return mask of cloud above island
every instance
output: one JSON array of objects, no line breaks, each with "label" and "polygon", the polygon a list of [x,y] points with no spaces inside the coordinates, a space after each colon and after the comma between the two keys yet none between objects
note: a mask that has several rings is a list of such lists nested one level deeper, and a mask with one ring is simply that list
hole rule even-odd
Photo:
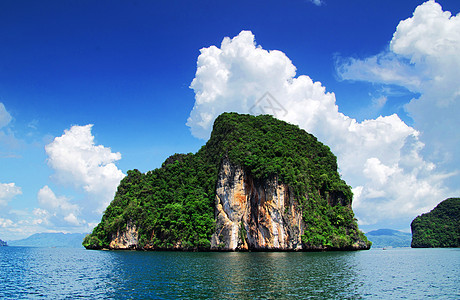
[{"label": "cloud above island", "polygon": [[[201,49],[198,59],[196,75],[190,86],[195,91],[195,104],[187,122],[194,136],[204,139],[209,137],[213,121],[221,112],[232,111],[242,113],[250,113],[255,105],[264,105],[264,111],[286,121],[297,125],[318,137],[320,141],[330,146],[332,150],[338,157],[340,172],[348,184],[352,185],[355,196],[353,208],[361,224],[389,223],[403,219],[406,223],[417,215],[430,209],[453,192],[443,182],[452,175],[438,170],[436,164],[426,158],[426,143],[432,140],[420,138],[426,137],[425,128],[408,126],[395,114],[359,122],[339,111],[334,93],[328,92],[322,84],[305,75],[296,76],[296,68],[291,61],[283,52],[276,50],[266,50],[256,44],[254,35],[249,31],[243,31],[234,38],[225,37],[220,46],[212,46]],[[430,74],[425,74],[423,78],[416,76],[416,72],[403,64],[407,58],[390,59],[392,57],[379,60],[384,62],[380,67],[388,71],[386,76],[394,82],[399,78],[414,89]],[[277,115],[272,104],[266,105],[260,101],[268,92],[287,113]],[[378,57],[371,61],[379,61]]]},{"label": "cloud above island", "polygon": [[78,205],[70,202],[70,199],[64,196],[57,196],[47,185],[40,189],[37,196],[38,202],[42,208],[38,210],[44,218],[46,223],[48,223],[50,218],[53,219],[52,223],[56,225],[64,222],[64,226],[69,224],[76,226],[80,225],[84,222],[78,220],[77,216],[81,210]]},{"label": "cloud above island", "polygon": [[425,153],[432,160],[447,167],[460,165],[460,157],[453,155],[460,146],[460,132],[454,129],[459,124],[457,115],[460,109],[460,15],[454,16],[448,11],[443,11],[442,6],[434,1],[427,1],[415,9],[412,17],[400,22],[389,44],[388,49],[376,55],[361,59],[351,58],[339,58],[338,63],[338,72],[340,77],[345,80],[367,81],[372,83],[391,84],[401,86],[420,95],[405,105],[405,109],[414,122],[414,127],[421,132],[423,139],[426,143]]},{"label": "cloud above island", "polygon": [[[14,211],[9,213],[10,219],[4,219],[3,223],[9,222],[9,231],[24,235],[39,232],[57,231],[70,232],[90,232],[100,219],[102,212],[108,205],[113,198],[120,181],[125,175],[116,167],[115,162],[121,159],[121,154],[117,152],[112,152],[110,148],[95,143],[95,139],[91,132],[93,124],[82,126],[74,125],[45,146],[45,151],[48,156],[47,164],[55,172],[50,176],[57,189],[67,191],[74,196],[59,195],[48,185],[43,186],[37,193],[38,206],[31,211]],[[20,220],[16,222],[12,220],[16,218],[19,213]]]},{"label": "cloud above island", "polygon": [[[102,212],[106,208],[113,198],[120,181],[126,175],[115,165],[121,158],[121,154],[101,145],[96,144],[92,130],[93,124],[83,126],[75,125],[64,131],[62,135],[56,137],[45,146],[46,160],[48,166],[53,172],[46,184],[36,192],[36,205],[22,209],[12,209],[12,203],[18,195],[23,194],[23,190],[13,182],[5,183],[0,183],[0,204],[2,208],[0,216],[0,232],[5,236],[14,235],[23,237],[38,232],[60,231],[65,232],[89,232],[100,219]],[[0,138],[11,136],[10,125],[12,118],[2,103],[0,103]],[[25,203],[27,203],[23,196],[16,200]]]},{"label": "cloud above island", "polygon": [[65,131],[63,135],[55,138],[52,142],[45,146],[45,150],[48,157],[48,165],[55,171],[51,178],[57,183],[63,185],[71,186],[77,189],[83,189],[92,201],[84,207],[91,208],[100,214],[108,205],[113,198],[117,187],[120,181],[124,176],[123,172],[116,167],[115,162],[121,159],[121,154],[118,152],[113,153],[110,148],[95,144],[94,137],[91,132],[93,125],[80,126],[76,125]]}]

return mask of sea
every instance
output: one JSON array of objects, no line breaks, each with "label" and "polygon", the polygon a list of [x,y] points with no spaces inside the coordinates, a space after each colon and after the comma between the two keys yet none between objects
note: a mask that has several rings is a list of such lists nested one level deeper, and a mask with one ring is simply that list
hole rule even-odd
[{"label": "sea", "polygon": [[128,251],[102,251],[79,249],[50,248],[0,247],[0,299],[74,299],[78,298],[97,299],[431,299],[460,299],[460,249],[413,249],[409,248],[375,249],[352,252],[150,252]]}]

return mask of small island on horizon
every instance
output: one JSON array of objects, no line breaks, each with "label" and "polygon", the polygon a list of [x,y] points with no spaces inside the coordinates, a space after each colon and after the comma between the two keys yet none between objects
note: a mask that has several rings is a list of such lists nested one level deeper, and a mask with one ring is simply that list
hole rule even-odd
[{"label": "small island on horizon", "polygon": [[31,235],[26,238],[17,240],[12,240],[8,241],[9,246],[18,247],[37,247],[70,248],[82,248],[81,242],[86,234],[82,233],[73,233],[51,232],[45,232],[43,233],[36,233]]},{"label": "small island on horizon", "polygon": [[410,247],[412,237],[411,233],[390,229],[376,229],[378,230],[373,230],[366,233],[366,237],[372,242],[372,248],[387,248],[392,247],[390,248]]},{"label": "small island on horizon", "polygon": [[168,158],[161,167],[144,174],[132,169],[120,183],[114,198],[105,211],[101,221],[92,232],[84,239],[83,244],[87,249],[113,249],[210,251],[301,251],[356,250],[369,249],[371,244],[359,229],[351,206],[353,194],[350,187],[339,177],[337,159],[330,149],[304,130],[268,115],[253,116],[234,113],[224,113],[216,119],[210,139],[196,154],[175,154]]}]

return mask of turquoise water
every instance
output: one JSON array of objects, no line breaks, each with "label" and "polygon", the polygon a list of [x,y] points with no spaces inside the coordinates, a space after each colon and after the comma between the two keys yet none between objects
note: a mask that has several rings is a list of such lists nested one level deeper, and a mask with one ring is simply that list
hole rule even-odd
[{"label": "turquoise water", "polygon": [[347,299],[369,298],[374,299],[427,299],[460,299],[460,249],[397,249],[350,252],[302,253],[194,253],[172,252],[94,251],[79,249],[0,247],[0,298],[13,299],[47,298],[56,299],[64,298],[137,299]]}]

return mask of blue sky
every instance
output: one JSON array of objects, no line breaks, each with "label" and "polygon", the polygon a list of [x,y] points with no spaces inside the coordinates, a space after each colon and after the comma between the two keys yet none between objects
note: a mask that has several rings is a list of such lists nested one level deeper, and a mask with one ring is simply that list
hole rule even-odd
[{"label": "blue sky", "polygon": [[[330,146],[339,158],[340,171],[355,193],[355,212],[363,229],[390,228],[408,230],[411,220],[447,197],[459,195],[458,154],[459,136],[451,127],[459,124],[450,114],[459,108],[458,78],[460,42],[458,34],[460,3],[454,0],[433,2],[415,1],[323,1],[292,0],[288,1],[156,1],[1,1],[0,7],[0,238],[12,240],[45,231],[87,232],[99,221],[103,207],[112,196],[117,182],[128,170],[136,168],[144,172],[158,167],[172,153],[196,152],[205,142],[210,129],[200,116],[207,115],[213,120],[218,113],[225,111],[245,112],[265,92],[270,91],[290,113],[285,119],[313,133]],[[442,81],[437,89],[431,88],[433,80]],[[404,20],[409,20],[404,28],[397,25]],[[439,45],[432,51],[424,51],[431,45]],[[226,80],[218,81],[220,74],[226,74]],[[419,39],[408,41],[408,36]]]}]

